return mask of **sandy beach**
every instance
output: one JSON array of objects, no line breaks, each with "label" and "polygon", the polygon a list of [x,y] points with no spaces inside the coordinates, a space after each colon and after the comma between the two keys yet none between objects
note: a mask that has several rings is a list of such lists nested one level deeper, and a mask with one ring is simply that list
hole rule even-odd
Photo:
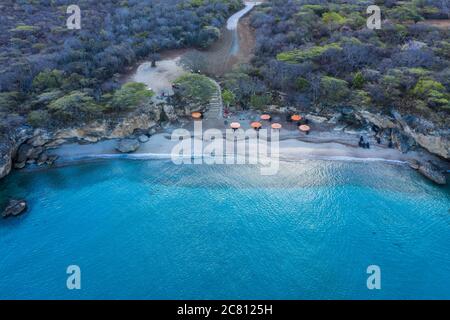
[{"label": "sandy beach", "polygon": [[[287,130],[281,130],[279,145],[279,160],[291,161],[311,159],[350,161],[382,161],[402,163],[415,159],[422,159],[432,156],[417,152],[402,153],[398,150],[377,145],[373,145],[370,149],[364,149],[357,146],[357,135],[333,132],[328,133],[320,132],[312,133],[307,136]],[[172,139],[169,131],[152,135],[148,142],[142,143],[139,149],[133,153],[123,154],[116,150],[119,140],[107,140],[92,144],[81,144],[75,143],[63,145],[49,153],[59,156],[57,163],[62,164],[100,159],[171,159],[174,147],[181,142]],[[245,153],[239,152],[233,145],[233,140],[228,139],[224,136],[223,140],[217,139],[213,141],[219,145],[223,145],[223,152],[214,153],[214,157],[230,157],[237,155],[251,157],[248,150],[253,148],[252,142],[247,141],[247,149]],[[192,144],[204,142],[201,154],[192,147],[191,157],[211,157],[211,154],[204,150],[211,145],[211,141],[203,140],[202,137],[192,136]],[[269,140],[267,156],[271,158],[270,151],[271,143]]]}]

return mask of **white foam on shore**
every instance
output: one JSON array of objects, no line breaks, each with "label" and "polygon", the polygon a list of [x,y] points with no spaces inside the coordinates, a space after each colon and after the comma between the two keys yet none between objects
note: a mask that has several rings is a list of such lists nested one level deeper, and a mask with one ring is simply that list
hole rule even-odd
[{"label": "white foam on shore", "polygon": [[[174,158],[173,154],[159,153],[141,153],[139,154],[101,154],[83,155],[70,157],[66,157],[59,159],[58,163],[65,163],[80,162],[92,160],[115,160],[113,159],[121,160],[168,160]],[[360,162],[383,162],[397,164],[407,164],[407,161],[389,159],[379,158],[365,158],[346,156],[326,156],[313,155],[309,156],[292,158],[279,156],[279,162],[294,162],[306,160],[307,161],[321,160],[326,161]],[[221,156],[213,156],[205,154],[192,154],[194,155],[181,156],[181,155],[174,157],[177,159],[191,159],[206,158],[210,159],[219,158],[226,159],[230,157],[234,158],[236,156],[228,153]],[[275,158],[271,158],[269,155],[264,158],[275,160]]]}]

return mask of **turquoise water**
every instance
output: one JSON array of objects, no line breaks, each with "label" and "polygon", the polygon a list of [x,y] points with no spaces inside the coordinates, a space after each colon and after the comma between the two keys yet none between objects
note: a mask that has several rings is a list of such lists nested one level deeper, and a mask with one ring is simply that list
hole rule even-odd
[{"label": "turquoise water", "polygon": [[[431,185],[416,173],[402,166],[389,164],[316,161],[282,164],[278,175],[271,177],[261,176],[259,168],[252,166],[177,166],[165,161],[117,161],[92,163],[44,171],[14,173],[0,183],[0,203],[10,196],[27,198],[31,208],[25,216],[0,221],[0,298],[127,299],[315,299],[450,298],[450,190]],[[72,291],[66,289],[66,268],[70,265],[80,265],[82,290]],[[366,286],[366,268],[370,265],[380,265],[382,290],[369,291]]]}]

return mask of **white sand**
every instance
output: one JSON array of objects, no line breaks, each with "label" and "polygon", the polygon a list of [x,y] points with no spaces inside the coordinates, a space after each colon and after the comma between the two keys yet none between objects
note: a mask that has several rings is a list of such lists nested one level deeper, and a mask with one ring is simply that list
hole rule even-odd
[{"label": "white sand", "polygon": [[[390,149],[374,145],[371,149],[363,149],[352,145],[348,145],[346,140],[344,139],[343,143],[335,142],[320,142],[320,138],[316,138],[316,142],[301,141],[302,137],[296,139],[290,138],[279,141],[279,159],[293,161],[307,159],[331,159],[347,161],[363,160],[370,161],[385,161],[404,162],[411,159],[416,159],[424,156],[411,152],[404,154],[395,149]],[[53,150],[51,153],[59,156],[59,162],[66,162],[77,161],[86,159],[109,158],[150,159],[170,159],[173,149],[180,141],[171,141],[169,133],[159,133],[154,135],[135,152],[130,154],[121,154],[115,150],[118,140],[109,140],[100,142],[93,144],[67,144]],[[218,151],[214,156],[220,156],[224,154],[233,155],[232,143],[229,143],[223,152]],[[192,149],[191,156],[210,156],[210,154]],[[217,139],[215,143],[226,145],[224,140]],[[203,147],[209,146],[211,142],[205,141]],[[198,138],[197,143],[202,142]],[[242,152],[234,153],[242,155]],[[309,137],[304,138],[314,140]]]}]

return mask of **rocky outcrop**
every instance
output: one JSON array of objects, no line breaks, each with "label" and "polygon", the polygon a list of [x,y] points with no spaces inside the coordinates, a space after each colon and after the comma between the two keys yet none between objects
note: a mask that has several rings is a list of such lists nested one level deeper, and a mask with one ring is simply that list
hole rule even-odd
[{"label": "rocky outcrop", "polygon": [[424,119],[412,115],[402,116],[397,111],[393,111],[392,113],[394,117],[400,125],[405,134],[406,134],[415,140],[417,144],[430,152],[448,160],[450,159],[450,129],[447,128],[443,129],[436,128],[434,124]]},{"label": "rocky outcrop", "polygon": [[26,141],[30,138],[31,134],[31,129],[27,127],[19,127],[18,129],[12,130],[7,134],[2,135],[0,138],[0,179],[8,175],[11,170],[13,166],[13,160],[16,154],[19,147]]},{"label": "rocky outcrop", "polygon": [[153,128],[157,127],[161,112],[160,111],[150,112],[152,113],[135,114],[117,121],[97,121],[75,128],[71,128],[59,130],[54,134],[53,139],[54,141],[58,140],[61,141],[72,140],[83,141],[92,143],[97,142],[103,139],[114,139],[127,137],[132,135],[137,131],[150,132]]},{"label": "rocky outcrop", "polygon": [[139,149],[140,145],[139,141],[134,139],[124,139],[120,141],[119,141],[118,145],[116,149],[120,152],[125,153],[130,153],[135,151]]},{"label": "rocky outcrop", "polygon": [[163,106],[164,118],[166,119],[170,122],[175,122],[178,118],[177,114],[176,114],[174,106],[170,105],[165,105]]},{"label": "rocky outcrop", "polygon": [[434,124],[429,121],[419,117],[410,115],[402,116],[398,111],[392,111],[390,115],[378,113],[373,113],[365,110],[357,112],[357,117],[377,127],[381,130],[390,130],[391,134],[390,138],[396,147],[404,153],[416,145],[423,148],[429,152],[450,161],[450,129],[446,128],[437,128]]},{"label": "rocky outcrop", "polygon": [[444,174],[437,168],[431,164],[429,163],[421,163],[419,166],[418,171],[423,175],[434,182],[441,185],[445,185],[446,183],[446,178]]},{"label": "rocky outcrop", "polygon": [[57,159],[47,155],[46,150],[56,147],[64,143],[72,141],[85,142],[90,143],[99,141],[103,139],[117,139],[141,135],[151,135],[158,129],[161,118],[162,106],[150,105],[137,110],[123,118],[112,120],[96,121],[73,128],[68,128],[57,130],[53,132],[41,129],[34,130],[27,126],[23,126],[10,130],[4,134],[0,135],[0,179],[8,175],[13,167],[19,169],[23,168],[28,164],[35,163],[39,165],[51,164]]},{"label": "rocky outcrop", "polygon": [[444,174],[440,169],[429,162],[420,162],[416,160],[411,160],[407,162],[409,163],[409,165],[412,169],[416,170],[424,176],[430,180],[436,183],[441,185],[445,185],[447,183],[446,178]]},{"label": "rocky outcrop", "polygon": [[27,204],[25,200],[10,200],[5,209],[2,213],[2,217],[5,218],[10,217],[14,217],[23,214],[27,209]]}]

